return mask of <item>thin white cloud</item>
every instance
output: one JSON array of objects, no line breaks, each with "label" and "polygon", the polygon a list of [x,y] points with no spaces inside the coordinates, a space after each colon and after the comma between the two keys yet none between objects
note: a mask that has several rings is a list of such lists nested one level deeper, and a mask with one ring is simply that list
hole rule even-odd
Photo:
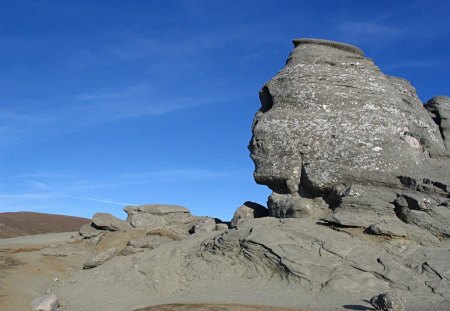
[{"label": "thin white cloud", "polygon": [[383,67],[384,70],[388,70],[401,69],[408,68],[427,69],[444,70],[448,71],[448,65],[450,64],[449,60],[443,60],[439,59],[433,60],[427,59],[429,60],[411,61],[392,64],[389,64]]},{"label": "thin white cloud", "polygon": [[30,191],[46,190],[50,192],[62,194],[68,194],[85,190],[108,188],[118,188],[133,185],[139,185],[157,183],[166,183],[200,181],[222,180],[229,178],[235,178],[243,173],[237,169],[229,170],[216,170],[196,168],[182,168],[180,169],[170,169],[141,172],[123,172],[99,179],[90,179],[82,174],[73,172],[57,173],[43,173],[27,174],[16,176],[14,180],[18,181],[15,187],[26,189]]},{"label": "thin white cloud", "polygon": [[15,109],[1,109],[0,115],[2,139],[0,143],[0,148],[10,144],[44,139],[80,130],[88,127],[95,126],[131,118],[150,117],[162,116],[176,111],[193,109],[205,106],[212,105],[236,99],[231,97],[212,96],[206,97],[175,97],[164,99],[160,99],[152,92],[152,88],[145,84],[138,84],[118,91],[108,90],[103,90],[97,93],[83,94],[78,95],[68,100],[69,104],[61,104],[52,112],[37,111],[33,105],[26,105],[19,110]]},{"label": "thin white cloud", "polygon": [[139,205],[135,203],[130,203],[120,202],[111,200],[99,199],[100,198],[85,197],[81,196],[67,195],[62,194],[58,196],[61,197],[63,197],[73,199],[90,201],[104,203],[109,204],[122,206],[131,205]]}]

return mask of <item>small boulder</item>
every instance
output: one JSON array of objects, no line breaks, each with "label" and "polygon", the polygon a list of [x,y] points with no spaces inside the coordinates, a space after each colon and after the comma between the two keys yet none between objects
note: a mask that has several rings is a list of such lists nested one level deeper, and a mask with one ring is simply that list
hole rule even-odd
[{"label": "small boulder", "polygon": [[242,219],[246,219],[257,218],[266,217],[268,214],[268,209],[263,206],[257,203],[256,203],[248,201],[241,206],[237,209],[231,221],[231,228],[235,228]]},{"label": "small boulder", "polygon": [[87,260],[83,265],[83,269],[89,269],[94,268],[100,265],[109,260],[116,255],[117,251],[115,248],[111,248],[104,252],[98,254]]},{"label": "small boulder", "polygon": [[370,300],[371,305],[377,310],[390,311],[404,311],[405,309],[406,300],[399,294],[395,292],[385,292],[387,293],[378,294],[372,297]]},{"label": "small boulder", "polygon": [[97,213],[92,217],[92,222],[94,225],[96,227],[103,230],[116,231],[124,231],[129,228],[129,225],[124,221],[117,218],[111,214],[107,213]]},{"label": "small boulder", "polygon": [[57,296],[54,294],[49,294],[51,295],[46,295],[38,298],[36,299],[31,303],[33,311],[54,311],[58,308],[59,304],[59,300]]},{"label": "small boulder", "polygon": [[228,230],[229,228],[228,224],[226,223],[217,223],[216,226],[215,230],[217,231]]}]

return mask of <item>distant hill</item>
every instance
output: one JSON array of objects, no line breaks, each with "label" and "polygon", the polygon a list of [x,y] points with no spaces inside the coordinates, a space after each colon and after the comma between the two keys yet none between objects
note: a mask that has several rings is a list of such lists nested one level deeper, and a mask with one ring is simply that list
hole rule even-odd
[{"label": "distant hill", "polygon": [[0,213],[0,238],[8,238],[20,236],[50,233],[78,231],[81,226],[92,221],[85,218],[61,215],[50,214],[30,212],[7,212],[5,213]]}]

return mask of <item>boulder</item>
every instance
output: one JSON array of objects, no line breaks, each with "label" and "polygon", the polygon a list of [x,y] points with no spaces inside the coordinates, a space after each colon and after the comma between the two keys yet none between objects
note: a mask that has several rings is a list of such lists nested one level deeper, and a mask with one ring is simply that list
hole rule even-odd
[{"label": "boulder", "polygon": [[[437,238],[448,237],[449,209],[442,205],[450,195],[450,160],[446,149],[448,110],[448,98],[440,97],[430,100],[425,110],[416,94],[415,90],[407,80],[386,75],[357,47],[343,43],[316,39],[294,39],[294,49],[290,55],[284,68],[271,80],[264,85],[260,92],[261,108],[256,114],[253,123],[253,135],[249,144],[251,157],[255,164],[254,178],[256,182],[267,186],[273,191],[268,200],[268,216],[283,218],[294,217],[305,217],[324,221],[344,227],[372,228],[366,233],[388,232],[387,228],[377,229],[372,225],[383,223],[400,223],[398,232],[387,233],[394,235],[406,233],[409,238],[418,237],[431,233]],[[428,209],[417,209],[414,200],[430,203]],[[400,204],[393,203],[399,197],[416,197]]]},{"label": "boulder", "polygon": [[36,299],[31,303],[33,311],[56,311],[59,305],[59,301],[58,297],[54,294],[49,294],[51,295],[46,295],[42,297],[40,297]]},{"label": "boulder", "polygon": [[206,217],[197,217],[191,230],[192,233],[204,232],[208,232],[216,230],[216,222],[213,218],[205,216]]},{"label": "boulder", "polygon": [[405,309],[406,300],[399,294],[395,292],[388,292],[380,294],[379,294],[372,297],[370,300],[371,305],[377,310],[388,311],[404,311]]},{"label": "boulder", "polygon": [[92,221],[93,225],[97,228],[104,230],[115,231],[124,231],[132,227],[126,222],[115,217],[111,214],[107,213],[97,213],[93,215]]},{"label": "boulder", "polygon": [[89,269],[94,268],[100,265],[114,257],[117,253],[117,249],[113,248],[112,248],[100,253],[88,259],[83,265],[83,269]]},{"label": "boulder", "polygon": [[127,221],[132,227],[146,229],[150,231],[153,230],[158,230],[163,228],[170,229],[181,235],[188,235],[197,218],[191,215],[190,211],[186,208],[181,206],[171,205],[147,204],[148,205],[136,206],[129,206],[124,208],[125,212],[128,214]]},{"label": "boulder", "polygon": [[236,210],[234,214],[230,224],[231,228],[235,228],[242,219],[258,218],[262,217],[266,217],[268,214],[267,208],[257,203],[256,203],[248,201],[241,206]]}]

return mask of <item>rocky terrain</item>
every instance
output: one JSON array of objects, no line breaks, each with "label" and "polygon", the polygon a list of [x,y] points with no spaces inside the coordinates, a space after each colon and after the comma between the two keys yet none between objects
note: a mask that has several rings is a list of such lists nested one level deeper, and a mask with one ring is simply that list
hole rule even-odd
[{"label": "rocky terrain", "polygon": [[77,311],[100,310],[128,311],[134,310],[248,310],[272,307],[321,310],[379,310],[450,311],[450,98],[443,96],[433,97],[424,106],[407,80],[385,75],[359,48],[343,43],[313,39],[298,39],[285,67],[260,91],[261,107],[253,120],[253,134],[249,147],[255,166],[255,181],[273,190],[266,207],[248,201],[239,207],[230,223],[207,217],[193,216],[186,207],[156,204],[124,207],[128,216],[125,222],[109,214],[98,213],[70,239],[28,251],[14,251],[16,246],[3,247],[4,261],[26,265],[34,260],[50,260],[65,268],[60,271],[52,270],[54,277],[21,285],[32,289],[19,293],[11,289],[11,284],[19,285],[18,269],[5,269],[2,285],[7,294],[0,298],[0,309],[17,310],[9,306],[22,295],[29,307],[32,300],[45,294],[49,304],[60,305],[59,310]]},{"label": "rocky terrain", "polygon": [[39,234],[76,231],[83,225],[90,222],[90,220],[85,218],[61,215],[30,212],[6,212],[4,213],[0,213],[0,238],[10,238],[20,236]]}]

